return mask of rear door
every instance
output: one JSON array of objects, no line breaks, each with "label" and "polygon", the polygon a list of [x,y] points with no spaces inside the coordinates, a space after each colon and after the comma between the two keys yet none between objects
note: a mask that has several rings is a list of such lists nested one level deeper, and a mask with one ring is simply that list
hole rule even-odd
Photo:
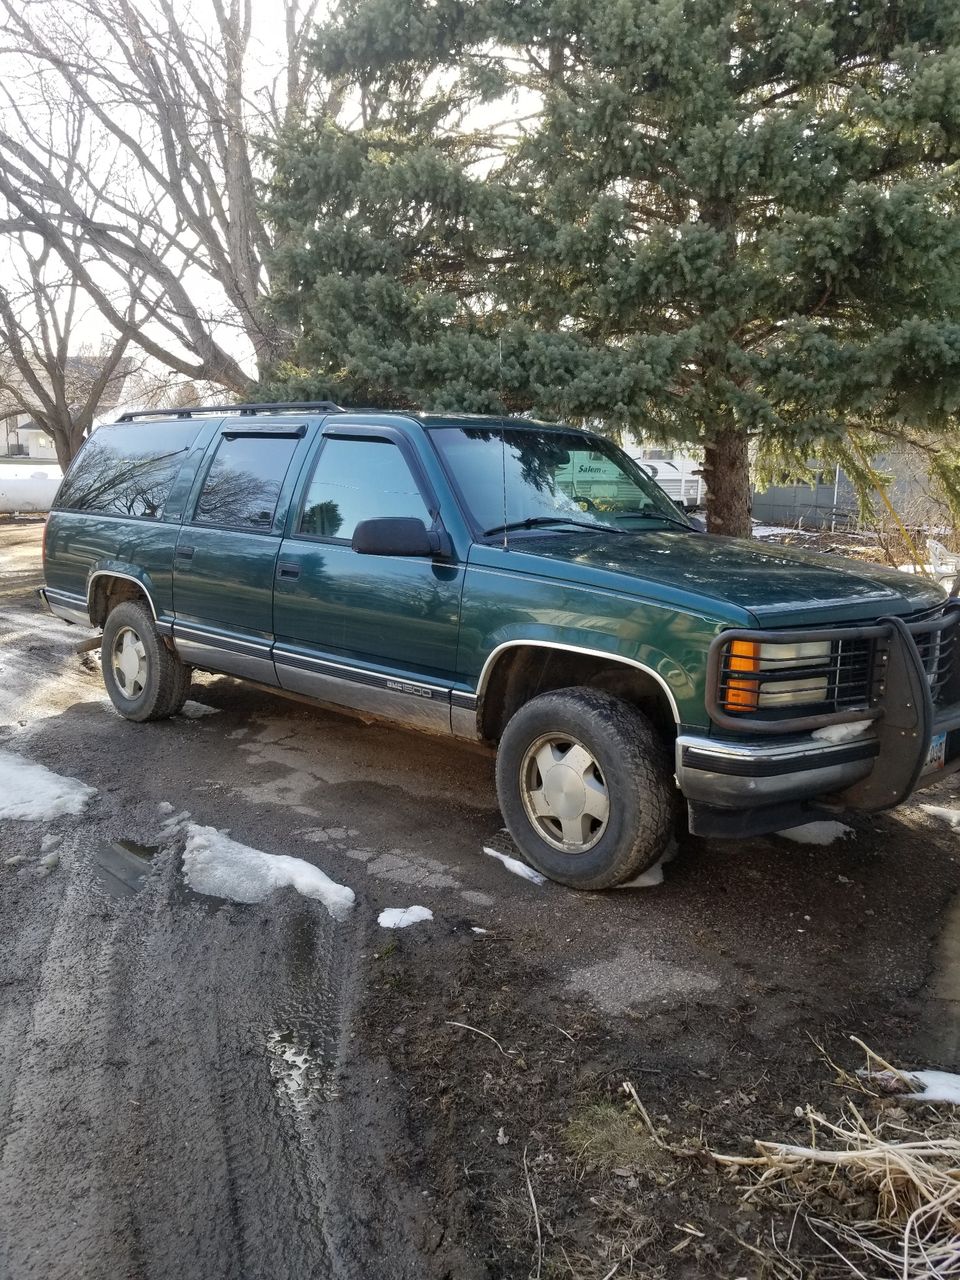
[{"label": "rear door", "polygon": [[245,420],[224,422],[211,443],[206,462],[197,481],[175,550],[173,579],[174,631],[177,647],[185,661],[202,668],[230,673],[275,685],[277,681],[271,654],[273,586],[283,525],[308,433],[306,424]]},{"label": "rear door", "polygon": [[388,427],[326,425],[320,449],[309,467],[303,496],[291,517],[279,558],[274,608],[275,660],[280,686],[324,700],[367,710],[426,727],[449,731],[450,686],[455,674],[463,566],[458,557],[443,559],[357,554],[350,545],[354,529],[362,519],[400,516],[421,518],[428,528],[440,521],[440,503],[409,438]]}]

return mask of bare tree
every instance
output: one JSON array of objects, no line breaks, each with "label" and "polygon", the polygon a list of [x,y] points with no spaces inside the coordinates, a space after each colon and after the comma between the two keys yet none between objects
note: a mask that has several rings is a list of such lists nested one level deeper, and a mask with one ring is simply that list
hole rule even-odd
[{"label": "bare tree", "polygon": [[[289,337],[266,307],[270,238],[260,211],[258,146],[294,126],[310,106],[316,82],[304,54],[318,0],[276,0],[271,7],[281,69],[273,78],[260,66],[253,26],[255,0],[200,0],[188,10],[186,0],[0,0],[6,58],[21,70],[15,84],[0,76],[0,189],[19,223],[30,228],[58,255],[114,331],[183,376],[247,395],[259,374],[285,356]],[[82,107],[90,138],[90,164],[76,166],[68,182],[50,132],[51,115],[38,107],[55,100]],[[119,305],[112,284],[134,278],[141,282],[138,307]],[[77,238],[97,256],[97,270],[77,250]],[[98,216],[89,215],[92,196]]]},{"label": "bare tree", "polygon": [[[54,249],[51,237],[41,237],[15,207],[8,207],[0,225],[5,250],[0,281],[0,410],[8,418],[26,414],[53,439],[59,463],[66,468],[102,409],[117,405],[123,382],[142,355],[133,351],[132,325],[149,317],[149,306],[143,306],[143,273],[132,273],[124,283],[122,296],[112,302],[128,323],[100,343],[91,342],[90,314],[94,304],[81,279],[95,269],[81,229],[55,204],[41,209],[69,254],[83,270],[74,272]],[[72,106],[60,114],[58,131],[64,150],[48,150],[42,159],[66,186],[72,185],[88,160],[88,141],[83,109]],[[87,219],[97,218],[97,203],[90,201],[83,207]]]}]

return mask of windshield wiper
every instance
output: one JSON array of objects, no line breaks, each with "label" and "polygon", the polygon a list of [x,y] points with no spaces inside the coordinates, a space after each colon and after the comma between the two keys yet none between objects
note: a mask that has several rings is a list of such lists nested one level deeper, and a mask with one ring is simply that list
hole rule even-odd
[{"label": "windshield wiper", "polygon": [[660,521],[690,531],[697,531],[695,526],[689,522],[660,512],[620,512],[616,513],[618,518],[640,518]]},{"label": "windshield wiper", "polygon": [[560,515],[554,516],[537,516],[500,525],[484,530],[482,537],[491,536],[495,534],[517,530],[557,524],[569,525],[601,532],[628,533],[629,531],[605,523],[584,521]]}]

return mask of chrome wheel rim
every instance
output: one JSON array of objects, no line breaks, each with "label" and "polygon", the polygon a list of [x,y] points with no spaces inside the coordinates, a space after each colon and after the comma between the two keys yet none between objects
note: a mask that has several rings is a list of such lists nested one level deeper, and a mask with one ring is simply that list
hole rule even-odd
[{"label": "chrome wheel rim", "polygon": [[555,733],[542,736],[532,743],[523,757],[520,773],[521,795],[527,816],[537,832],[549,845],[566,853],[581,854],[593,848],[603,835],[609,822],[610,806],[606,782],[596,758],[584,744],[568,734]]},{"label": "chrome wheel rim", "polygon": [[114,641],[111,657],[111,666],[115,682],[122,696],[128,699],[135,699],[142,693],[146,683],[148,666],[144,645],[138,634],[131,627],[120,628]]}]

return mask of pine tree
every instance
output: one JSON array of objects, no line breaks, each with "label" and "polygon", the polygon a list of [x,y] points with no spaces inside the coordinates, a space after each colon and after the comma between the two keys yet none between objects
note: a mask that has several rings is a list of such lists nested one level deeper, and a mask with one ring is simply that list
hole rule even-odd
[{"label": "pine tree", "polygon": [[296,362],[275,371],[274,392],[337,396],[345,402],[495,412],[507,410],[696,444],[703,449],[711,531],[748,534],[750,445],[797,457],[878,425],[954,432],[960,395],[960,221],[957,202],[960,153],[960,4],[955,0],[752,0],[350,0],[319,32],[313,55],[322,74],[339,87],[340,114],[317,120],[278,149],[268,207],[278,233],[275,306],[297,335]]}]

